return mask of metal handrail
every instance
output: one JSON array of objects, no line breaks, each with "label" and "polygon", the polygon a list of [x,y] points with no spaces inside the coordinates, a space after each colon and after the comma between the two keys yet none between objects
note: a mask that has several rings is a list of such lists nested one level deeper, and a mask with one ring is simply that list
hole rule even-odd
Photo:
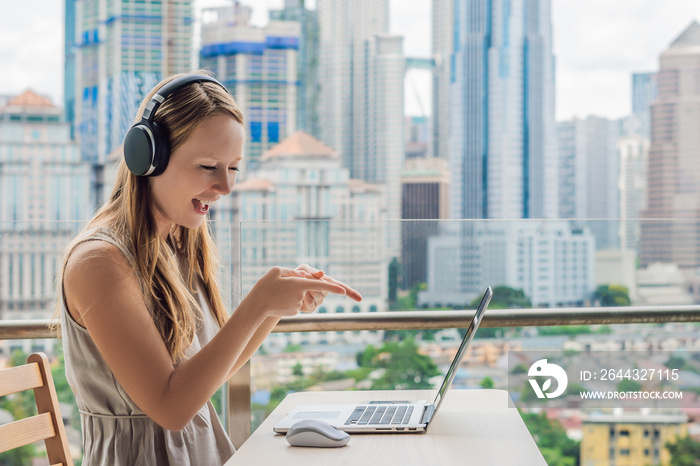
[{"label": "metal handrail", "polygon": [[[700,322],[700,305],[688,305],[686,306],[644,306],[610,307],[487,310],[480,327],[514,327],[611,324],[689,322]],[[371,313],[313,314],[302,314],[292,317],[282,318],[274,329],[273,333],[378,330],[409,330],[459,328],[467,327],[475,314],[472,310],[434,311],[418,310],[410,311]],[[58,337],[56,330],[49,328],[50,319],[38,319],[36,320],[8,320],[0,321],[0,340],[52,338]]]},{"label": "metal handrail", "polygon": [[[615,324],[689,322],[700,322],[700,305],[686,306],[640,306],[618,307],[527,309],[488,310],[484,317],[480,327],[511,327]],[[405,312],[323,314],[304,314],[281,319],[273,332],[280,333],[374,330],[411,330],[457,328],[467,328],[475,313],[469,310],[437,311],[418,310]],[[251,384],[250,361],[229,380],[226,388],[228,401],[227,409],[228,431],[234,445],[238,448],[250,435],[251,404]],[[0,340],[54,338],[58,336],[57,328],[49,328],[49,319],[39,320],[10,320],[0,321]]]}]

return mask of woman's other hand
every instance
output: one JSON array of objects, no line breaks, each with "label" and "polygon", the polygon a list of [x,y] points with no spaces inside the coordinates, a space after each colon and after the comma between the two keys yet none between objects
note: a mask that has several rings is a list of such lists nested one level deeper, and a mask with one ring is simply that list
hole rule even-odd
[{"label": "woman's other hand", "polygon": [[[297,311],[310,312],[315,308],[308,310],[309,295],[321,296],[331,293],[343,295],[347,294],[347,290],[342,284],[320,279],[308,280],[309,274],[305,270],[280,267],[273,267],[262,276],[248,294],[244,300],[271,316],[280,317],[296,315]],[[310,298],[312,305],[314,298]]]},{"label": "woman's other hand", "polygon": [[[315,268],[307,264],[302,264],[296,268],[296,271],[300,271],[305,273],[307,279],[324,281],[330,283],[340,286],[345,290],[345,294],[352,299],[358,302],[362,300],[361,294],[346,284],[335,279],[327,275],[322,271]],[[315,311],[322,303],[328,295],[328,292],[322,291],[309,291],[305,294],[300,311],[307,313]]]}]

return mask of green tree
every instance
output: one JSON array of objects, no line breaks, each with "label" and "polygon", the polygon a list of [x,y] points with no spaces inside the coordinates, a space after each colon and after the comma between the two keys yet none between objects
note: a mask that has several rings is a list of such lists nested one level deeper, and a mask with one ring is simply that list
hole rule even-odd
[{"label": "green tree", "polygon": [[642,390],[642,384],[637,381],[629,379],[623,379],[616,385],[616,390],[622,392],[636,392]]},{"label": "green tree", "polygon": [[584,387],[581,384],[574,382],[567,384],[566,393],[565,391],[566,395],[570,395],[579,396],[581,392],[585,391]]},{"label": "green tree", "polygon": [[481,388],[488,389],[489,389],[493,388],[495,384],[494,383],[493,379],[487,376],[482,379],[480,383]]},{"label": "green tree", "polygon": [[688,436],[676,438],[675,442],[667,442],[665,446],[671,454],[671,466],[696,466],[700,465],[700,442],[694,440]]},{"label": "green tree", "polygon": [[580,449],[580,442],[570,439],[567,435],[565,430],[558,421],[549,419],[544,411],[540,414],[530,413],[522,413],[523,419],[544,457],[547,464],[552,465],[573,466],[578,465]]},{"label": "green tree", "polygon": [[388,270],[388,299],[389,303],[394,303],[397,301],[398,287],[399,280],[401,273],[401,265],[396,257],[393,257],[389,265]]},{"label": "green tree", "polygon": [[294,376],[301,377],[304,375],[303,368],[301,364],[302,363],[297,362],[297,363],[293,368],[292,373]]},{"label": "green tree", "polygon": [[622,306],[628,306],[632,303],[629,297],[629,291],[627,287],[615,284],[611,284],[607,285],[599,285],[594,293],[594,300],[599,302],[601,306],[607,307]]},{"label": "green tree", "polygon": [[440,374],[438,368],[429,357],[418,353],[418,345],[411,339],[401,342],[387,342],[379,350],[370,345],[362,352],[357,354],[357,359],[359,367],[369,367],[385,369],[384,375],[373,382],[372,389],[426,389],[433,388],[428,379]]},{"label": "green tree", "polygon": [[675,356],[673,355],[669,357],[669,358],[664,364],[667,368],[672,369],[681,369],[685,366],[686,362],[684,358],[679,356]]},{"label": "green tree", "polygon": [[303,349],[302,345],[297,344],[293,344],[289,343],[283,350],[284,353],[286,353],[301,352]]}]

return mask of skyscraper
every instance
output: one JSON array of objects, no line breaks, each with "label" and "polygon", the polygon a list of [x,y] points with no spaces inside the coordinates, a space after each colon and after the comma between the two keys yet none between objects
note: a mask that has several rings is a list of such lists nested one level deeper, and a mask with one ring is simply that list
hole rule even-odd
[{"label": "skyscraper", "polygon": [[319,72],[322,78],[320,97],[321,139],[342,155],[344,165],[351,170],[351,177],[362,178],[363,174],[354,166],[353,160],[359,153],[357,135],[365,139],[364,130],[370,123],[362,119],[369,113],[369,76],[368,49],[373,36],[377,34],[385,34],[389,32],[389,0],[320,0],[316,3],[320,31],[319,56]]},{"label": "skyscraper", "polygon": [[[350,170],[351,177],[373,183],[384,184],[387,219],[401,219],[399,174],[405,157],[403,140],[404,112],[404,95],[403,88],[405,65],[402,37],[389,35],[389,0],[318,0],[318,12],[320,35],[320,55],[319,72],[322,79],[319,109],[322,139],[341,154],[344,166]],[[395,257],[399,254],[399,232],[398,223],[388,234],[388,242]]]},{"label": "skyscraper", "polygon": [[[451,49],[449,89],[449,126],[450,217],[454,219],[495,219],[556,218],[558,214],[558,174],[554,110],[554,59],[552,52],[551,8],[549,0],[455,0],[450,4],[434,5],[433,21],[443,24],[452,16],[451,37],[444,37],[435,45],[443,54]],[[425,294],[441,293],[440,287],[447,286],[456,302],[475,296],[488,280],[482,264],[482,246],[479,239],[480,223],[456,222],[441,229],[442,238],[430,238],[434,247],[428,246],[429,254],[439,254],[452,248],[449,256],[429,257],[428,288]],[[443,259],[448,260],[443,270],[451,269],[457,275],[447,283],[431,280],[431,273],[445,275],[432,266],[442,267]],[[440,95],[444,95],[444,77],[437,76],[437,96],[440,109]],[[436,53],[436,69],[440,69]]]},{"label": "skyscraper", "polygon": [[192,70],[193,34],[193,0],[138,1],[134,0],[75,0],[75,108],[76,134],[80,139],[82,158],[95,165],[94,184],[95,202],[99,203],[102,195],[101,169],[109,153],[122,144],[124,135],[133,122],[139,104],[151,89],[164,77]]},{"label": "skyscraper", "polygon": [[673,263],[685,268],[700,267],[700,221],[700,166],[698,162],[700,149],[700,51],[700,24],[694,20],[660,56],[658,78],[658,98],[651,106],[651,144],[649,156],[647,207],[643,214],[644,218],[678,219],[678,221],[651,221],[642,223],[640,261],[643,266],[655,262]]},{"label": "skyscraper", "polygon": [[204,9],[203,16],[212,18],[202,25],[202,47],[200,51],[200,66],[213,72],[234,96],[245,117],[246,140],[244,150],[246,168],[255,170],[259,165],[259,158],[270,148],[297,130],[297,52],[299,45],[300,23],[291,21],[270,21],[266,27],[257,27],[250,24],[251,8],[234,1],[232,6]]},{"label": "skyscraper", "polygon": [[450,140],[451,218],[557,218],[558,183],[555,140],[554,99],[554,58],[552,54],[551,8],[549,0],[514,1],[506,0],[454,0],[454,49],[451,59],[452,76],[450,85],[451,117]]},{"label": "skyscraper", "polygon": [[299,23],[301,31],[299,38],[299,46],[297,56],[298,105],[297,106],[297,128],[317,137],[320,135],[319,104],[320,83],[318,70],[319,54],[319,29],[316,10],[306,9],[304,0],[285,0],[284,8],[279,10],[270,10],[270,20],[287,21],[295,21]]},{"label": "skyscraper", "polygon": [[588,223],[596,239],[596,248],[601,249],[615,248],[619,245],[617,220],[620,214],[619,207],[619,159],[616,147],[618,139],[618,126],[617,122],[602,118],[590,116],[584,120],[575,119],[558,123],[557,128],[559,171],[559,214],[561,218],[592,219],[611,219],[594,221]]}]

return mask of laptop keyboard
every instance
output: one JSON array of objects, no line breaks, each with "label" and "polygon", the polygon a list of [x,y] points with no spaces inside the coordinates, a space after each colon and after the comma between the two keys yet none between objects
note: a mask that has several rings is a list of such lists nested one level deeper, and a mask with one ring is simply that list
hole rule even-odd
[{"label": "laptop keyboard", "polygon": [[344,425],[365,425],[369,424],[392,425],[408,424],[415,406],[405,405],[376,405],[368,406],[362,405],[356,407],[346,421]]}]

